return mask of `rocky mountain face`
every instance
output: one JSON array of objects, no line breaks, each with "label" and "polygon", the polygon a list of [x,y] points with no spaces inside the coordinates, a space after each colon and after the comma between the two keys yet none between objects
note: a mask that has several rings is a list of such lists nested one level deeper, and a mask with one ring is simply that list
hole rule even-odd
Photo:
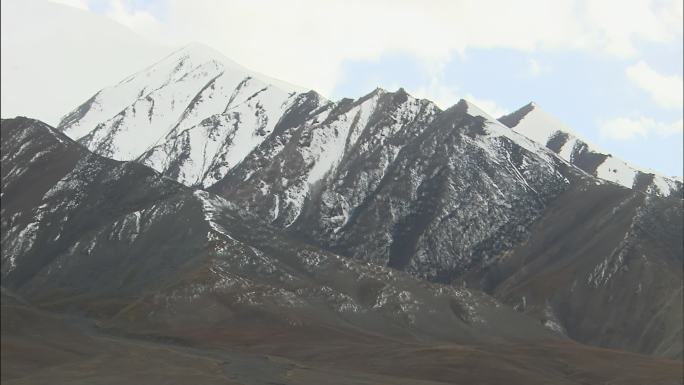
[{"label": "rocky mountain face", "polygon": [[683,210],[681,197],[662,198],[609,184],[599,185],[579,184],[570,188],[553,201],[529,231],[530,237],[499,256],[495,262],[475,268],[465,274],[465,279],[474,287],[481,288],[521,311],[534,316],[549,327],[561,331],[573,339],[586,343],[672,357],[682,357],[682,256]]},{"label": "rocky mountain face", "polygon": [[[224,321],[250,313],[259,313],[277,323],[297,327],[325,324],[356,326],[388,334],[423,333],[441,338],[484,339],[517,335],[522,330],[528,330],[532,338],[550,338],[552,334],[529,319],[501,305],[494,299],[478,291],[427,283],[392,269],[346,259],[281,235],[276,229],[243,220],[237,216],[234,205],[216,195],[184,186],[138,163],[116,161],[96,155],[47,125],[27,118],[2,120],[2,154],[14,154],[3,159],[2,258],[3,287],[36,304],[59,307],[78,306],[93,314],[127,322],[133,317],[141,317],[137,325],[168,322],[182,306],[198,307],[198,314],[184,316],[189,327],[206,327],[198,321],[206,315]],[[46,164],[51,166],[50,179],[43,178]],[[22,187],[35,186],[29,195]]]},{"label": "rocky mountain face", "polygon": [[[36,120],[17,118],[2,121],[2,234],[3,382],[104,383],[145,379],[147,383],[185,382],[314,384],[329,380],[341,384],[384,383],[408,384],[452,382],[453,377],[483,383],[542,384],[555,377],[561,385],[614,380],[637,384],[644,379],[675,384],[682,371],[677,362],[576,345],[531,317],[503,304],[479,290],[428,282],[395,269],[339,256],[286,235],[279,226],[246,219],[240,207],[215,194],[183,185],[137,162],[119,162],[96,155],[58,131]],[[31,358],[21,352],[32,350]]]},{"label": "rocky mountain face", "polygon": [[[110,89],[105,89],[63,120],[58,128],[101,155],[138,161],[183,184],[202,187],[232,203],[244,218],[267,225],[307,243],[353,259],[402,270],[429,281],[478,287],[532,315],[548,327],[583,342],[647,353],[681,356],[681,340],[670,338],[682,330],[669,319],[681,319],[681,309],[667,292],[681,294],[681,269],[671,269],[681,263],[681,182],[645,172],[596,150],[533,104],[497,120],[465,100],[443,112],[430,101],[413,98],[402,89],[394,93],[378,89],[356,100],[328,101],[313,91],[301,92],[276,81],[269,82],[234,65],[219,64],[228,61],[203,47],[190,46]],[[554,281],[553,289],[534,296],[510,283],[514,280],[538,280],[529,264],[533,258],[543,271],[561,260],[570,267],[582,261],[572,280]],[[622,275],[630,263],[656,270],[623,284],[596,284],[596,276]],[[651,236],[667,246],[650,248],[640,228],[665,218],[668,222]],[[155,136],[136,138],[138,148],[123,149],[136,132],[153,128]],[[167,101],[169,107],[153,110],[138,107],[150,98]],[[639,300],[648,304],[653,315],[636,317],[631,310]],[[135,89],[113,109],[103,108],[126,87]],[[606,299],[600,309],[592,308],[584,296]],[[653,280],[662,270],[662,276],[671,278],[661,291]],[[625,325],[606,334],[606,324],[619,320]],[[627,287],[639,295],[614,301]],[[136,121],[135,111],[160,111],[159,118],[151,112]],[[543,254],[536,257],[524,254],[533,246]],[[666,331],[639,333],[658,324]],[[552,240],[541,236],[553,228],[557,229]],[[644,258],[624,258],[640,249]],[[567,243],[572,239],[583,244],[582,249]],[[197,78],[192,88],[185,82]],[[151,86],[148,79],[161,79]],[[556,209],[569,214],[556,216]]]},{"label": "rocky mountain face", "polygon": [[[252,213],[301,236],[348,256],[409,271],[423,277],[447,282],[467,267],[486,259],[520,240],[529,224],[538,216],[547,201],[565,189],[568,182],[562,171],[568,167],[563,162],[525,138],[503,127],[474,106],[464,101],[446,111],[440,111],[429,102],[415,99],[401,90],[395,94],[377,90],[370,95],[355,102],[345,101],[295,127],[281,131],[248,157],[210,190],[237,202]],[[280,147],[269,145],[278,141],[288,144]]]},{"label": "rocky mountain face", "polygon": [[505,125],[539,143],[544,145],[567,161],[590,174],[626,187],[660,196],[682,196],[682,178],[667,177],[635,166],[604,152],[594,145],[579,137],[572,130],[544,111],[532,102],[516,111],[499,119]]}]

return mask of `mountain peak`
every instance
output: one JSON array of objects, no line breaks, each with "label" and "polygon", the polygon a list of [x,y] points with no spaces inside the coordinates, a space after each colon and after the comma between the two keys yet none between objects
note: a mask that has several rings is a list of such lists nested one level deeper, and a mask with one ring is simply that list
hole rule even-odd
[{"label": "mountain peak", "polygon": [[204,44],[196,42],[192,42],[175,51],[161,61],[169,60],[174,62],[185,59],[189,59],[198,64],[213,61],[230,68],[247,72],[251,72],[250,70],[238,63],[228,58],[224,54],[217,50]]},{"label": "mountain peak", "polygon": [[2,118],[0,124],[4,136],[10,130],[25,131],[29,130],[32,133],[28,136],[42,136],[51,137],[55,140],[62,143],[73,143],[74,141],[66,135],[43,122],[39,120],[24,116],[17,116],[13,118]]},{"label": "mountain peak", "polygon": [[505,125],[511,128],[517,126],[520,121],[526,116],[534,110],[538,109],[538,105],[534,102],[530,102],[517,110],[509,114],[503,116],[499,118],[499,121]]},{"label": "mountain peak", "polygon": [[371,91],[370,95],[382,95],[387,93],[389,92],[385,89],[379,86],[372,91]]},{"label": "mountain peak", "polygon": [[490,121],[496,122],[497,120],[494,118],[487,112],[473,103],[465,99],[460,99],[456,106],[464,108],[467,113],[472,116],[480,116]]},{"label": "mountain peak", "polygon": [[208,72],[219,72],[230,73],[237,77],[243,78],[250,77],[260,80],[268,85],[272,85],[286,92],[306,92],[310,90],[276,78],[268,76],[252,70],[230,58],[220,51],[214,48],[204,44],[196,42],[191,42],[168,55],[151,66],[141,71],[130,76],[119,83],[122,84],[129,82],[134,78],[142,76],[145,82],[149,82],[157,74],[170,74],[191,71],[204,67],[209,67]]},{"label": "mountain peak", "polygon": [[273,78],[254,72],[227,58],[220,52],[203,44],[191,43],[175,51],[153,65],[126,78],[117,84],[103,89],[62,119],[59,129],[69,136],[101,155],[121,160],[137,159],[163,144],[170,137],[187,137],[189,128],[197,128],[191,132],[196,136],[202,130],[201,123],[208,119],[224,126],[223,135],[228,133],[228,126],[239,123],[246,131],[231,140],[248,150],[265,136],[277,124],[277,119],[303,89]]},{"label": "mountain peak", "polygon": [[571,128],[567,126],[555,117],[544,110],[535,102],[531,102],[507,115],[502,116],[498,121],[509,127],[542,144],[552,135],[557,131],[560,131],[575,137],[578,136]]},{"label": "mountain peak", "polygon": [[213,48],[205,44],[197,42],[190,42],[178,50],[190,53],[198,53],[200,52],[208,54],[219,55],[223,55]]}]

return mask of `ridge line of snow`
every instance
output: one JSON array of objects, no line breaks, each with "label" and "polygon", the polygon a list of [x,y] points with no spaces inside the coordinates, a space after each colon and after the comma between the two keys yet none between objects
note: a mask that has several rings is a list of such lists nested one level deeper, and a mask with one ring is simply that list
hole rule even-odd
[{"label": "ridge line of snow", "polygon": [[567,135],[567,139],[557,154],[564,160],[571,163],[575,162],[572,157],[578,144],[583,143],[587,146],[586,151],[606,156],[605,160],[596,168],[595,177],[633,189],[634,182],[638,173],[650,174],[654,176],[653,184],[657,186],[662,194],[667,195],[673,190],[673,183],[682,182],[682,176],[668,176],[650,168],[637,165],[615,156],[601,147],[585,139],[572,129],[556,118],[542,109],[536,104],[532,104],[533,108],[522,117],[515,126],[509,128],[525,136],[534,141],[546,147],[549,140],[558,132]]}]

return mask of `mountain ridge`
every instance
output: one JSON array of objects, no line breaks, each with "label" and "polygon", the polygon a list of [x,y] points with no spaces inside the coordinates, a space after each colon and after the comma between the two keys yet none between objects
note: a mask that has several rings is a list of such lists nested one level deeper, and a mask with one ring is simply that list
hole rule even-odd
[{"label": "mountain ridge", "polygon": [[[137,159],[159,171],[166,171],[187,185],[200,184],[207,188],[217,182],[228,170],[211,160],[233,156],[228,162],[230,168],[243,159],[248,151],[256,147],[281,119],[285,117],[294,100],[294,95],[307,95],[304,89],[251,71],[227,58],[219,52],[200,44],[193,43],[174,52],[155,64],[100,92],[63,118],[58,127],[72,137],[86,143],[88,148],[104,155],[123,160]],[[639,188],[661,195],[674,194],[681,189],[681,181],[630,165],[605,153],[578,137],[574,132],[543,111],[533,102],[502,118],[504,125],[530,138],[591,175],[631,188]],[[174,71],[186,72],[167,86],[157,81],[158,92],[146,90],[144,85],[136,88],[135,96],[120,98],[114,95],[108,97],[101,92],[124,93],[116,90],[135,79],[151,72],[169,73],[168,81],[172,80]],[[256,113],[257,121],[246,125],[259,126],[250,130],[239,126],[235,131],[237,142],[232,144],[230,135],[205,142],[205,138],[217,132],[226,132],[231,125],[246,126],[239,121]],[[175,86],[184,79],[199,76],[202,81],[197,85]],[[100,104],[118,106],[100,112],[88,114],[88,110]],[[153,118],[154,108],[162,108],[165,116],[175,116],[174,120]],[[332,103],[316,93],[319,106],[330,103],[341,104],[345,99]],[[144,123],[145,117],[137,117],[136,108],[148,111],[148,123]],[[177,96],[170,86],[181,87],[187,96]],[[379,88],[356,100],[365,99],[377,92],[388,92]],[[157,106],[170,97],[173,103],[164,107]],[[228,71],[234,80],[222,81]],[[187,69],[183,69],[184,61],[194,62]],[[243,93],[242,104],[233,100]],[[277,89],[286,90],[290,95],[278,94]],[[235,149],[244,147],[245,151],[238,154]],[[185,107],[172,107],[176,101]],[[226,106],[232,102],[232,115]],[[213,69],[212,63],[224,63]],[[207,177],[210,168],[215,176]],[[205,155],[191,153],[207,151]],[[560,134],[550,138],[557,130]],[[561,151],[563,145],[570,150]],[[203,65],[204,71],[197,71]],[[155,107],[155,97],[159,99]],[[249,103],[249,98],[256,98]]]},{"label": "mountain ridge", "polygon": [[[585,286],[592,286],[594,271],[604,271],[610,263],[620,270],[637,261],[614,260],[615,256],[636,253],[647,238],[631,228],[639,225],[642,211],[651,216],[663,215],[652,204],[662,198],[671,212],[676,210],[682,184],[664,185],[653,176],[640,176],[626,192],[619,189],[625,185],[598,178],[588,164],[596,163],[584,143],[581,157],[564,150],[565,141],[554,140],[547,143],[521,128],[535,114],[543,124],[553,119],[531,104],[501,122],[464,99],[444,111],[428,100],[415,98],[402,89],[392,93],[379,88],[360,98],[329,101],[313,91],[286,94],[245,77],[235,86],[211,88],[216,74],[201,72],[202,86],[192,90],[178,109],[185,111],[172,125],[144,116],[145,124],[168,128],[162,140],[128,156],[185,185],[200,187],[227,200],[246,218],[275,227],[287,235],[349,258],[402,270],[427,280],[456,285],[467,283],[491,293],[546,323],[568,333],[579,341],[652,353],[657,350],[651,345],[621,339],[644,324],[655,320],[634,319],[615,339],[600,339],[601,329],[590,325],[610,313],[630,317],[617,303],[596,314],[579,304],[570,290],[575,283],[569,281],[540,297],[521,292],[510,280],[523,279],[534,284],[534,277],[524,275],[527,259],[519,260],[521,272],[508,265],[529,241],[549,247],[560,235],[544,241],[536,235],[548,231],[538,225],[553,216],[558,202],[581,209],[567,197],[585,200],[588,205],[603,205],[624,216],[624,221],[609,222],[605,209],[581,214],[588,217],[585,225],[610,235],[605,240],[595,239],[583,256],[574,254],[566,243],[555,250],[555,257],[577,267]],[[79,141],[102,155],[109,155],[119,132],[114,123],[100,127],[99,140],[85,136]],[[609,285],[591,289],[597,298],[614,298],[617,288]],[[651,304],[667,309],[657,323],[679,311],[653,299]],[[174,76],[182,80],[197,66],[206,66],[205,60],[198,61]],[[657,249],[643,251],[650,258],[669,260],[669,256]],[[557,219],[559,228],[578,220],[578,213]],[[541,255],[536,262],[550,269],[556,262]],[[183,68],[183,58],[165,63],[168,68]],[[681,355],[681,347],[676,344],[666,354]],[[663,228],[657,236],[676,243]],[[130,115],[123,114],[116,123],[126,126]],[[656,333],[642,337],[650,341],[665,338]],[[522,297],[533,298],[524,308],[518,307]],[[640,297],[659,296],[655,287]],[[543,134],[554,125],[536,124]],[[162,86],[159,96],[175,94]],[[563,231],[579,235],[577,229],[570,227]],[[653,195],[655,200],[645,199],[641,194]],[[667,216],[675,228],[681,224]],[[651,282],[650,275],[645,275],[642,282]],[[579,316],[592,321],[577,322]],[[515,123],[519,130],[506,126]],[[626,302],[641,300],[629,297]]]},{"label": "mountain ridge", "polygon": [[[475,289],[427,282],[404,272],[339,256],[288,237],[279,227],[243,219],[235,204],[203,190],[187,187],[139,163],[117,161],[94,154],[49,126],[30,119],[3,119],[0,126],[2,132],[3,176],[2,238],[3,380],[100,383],[140,381],[165,384],[172,380],[226,383],[256,380],[288,384],[314,384],[339,380],[340,384],[394,383],[398,384],[449,383],[455,378],[481,383],[544,384],[550,379],[566,385],[617,380],[637,384],[646,380],[675,384],[681,376],[680,362],[581,345],[563,338],[563,334]],[[480,126],[466,126],[464,132],[479,136]],[[41,360],[21,354],[27,349],[41,356]]]},{"label": "mountain ridge", "polygon": [[662,175],[654,171],[639,167],[615,157],[593,144],[582,138],[574,131],[543,110],[536,103],[532,102],[499,119],[504,125],[526,136],[550,149],[569,162],[590,174],[623,186],[666,196],[671,195],[681,195],[682,187],[682,177],[670,177]]}]

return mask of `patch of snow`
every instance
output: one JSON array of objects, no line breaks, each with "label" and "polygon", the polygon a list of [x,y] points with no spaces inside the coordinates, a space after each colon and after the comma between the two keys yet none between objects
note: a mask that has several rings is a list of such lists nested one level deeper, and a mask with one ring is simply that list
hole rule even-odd
[{"label": "patch of snow", "polygon": [[517,132],[510,129],[473,104],[466,101],[467,107],[467,113],[473,116],[480,116],[486,119],[484,127],[490,137],[505,137],[532,153],[536,154],[549,163],[551,163],[551,159],[553,155],[550,150],[540,144]]},{"label": "patch of snow", "polygon": [[[558,131],[565,133],[569,135],[568,142],[572,139],[578,139],[577,134],[569,127],[564,124],[560,121],[537,106],[533,104],[533,109],[520,120],[516,126],[512,127],[513,130],[527,137],[540,144],[545,146],[550,138]],[[591,148],[595,149],[598,147],[583,140]],[[564,159],[569,160],[569,157]]]},{"label": "patch of snow", "polygon": [[605,161],[596,169],[596,176],[602,179],[630,188],[633,186],[634,180],[637,174],[637,170],[633,168],[625,162],[612,156],[605,159]]},{"label": "patch of snow", "polygon": [[312,130],[312,138],[308,153],[308,161],[314,164],[307,178],[307,183],[311,185],[320,180],[336,166],[340,161],[345,152],[345,148],[353,146],[354,142],[365,127],[374,108],[376,107],[379,94],[377,94],[352,109],[346,113],[339,116],[337,120],[328,123],[327,126],[319,125]]},{"label": "patch of snow", "polygon": [[569,138],[564,144],[561,148],[558,154],[560,157],[567,161],[571,162],[572,160],[572,155],[576,145],[577,145],[577,139],[575,138]]},{"label": "patch of snow", "polygon": [[213,230],[229,239],[234,240],[234,239],[223,226],[217,223],[217,219],[221,217],[223,209],[232,208],[232,206],[229,202],[222,198],[208,193],[207,191],[197,190],[192,193],[202,204],[205,219]]}]

